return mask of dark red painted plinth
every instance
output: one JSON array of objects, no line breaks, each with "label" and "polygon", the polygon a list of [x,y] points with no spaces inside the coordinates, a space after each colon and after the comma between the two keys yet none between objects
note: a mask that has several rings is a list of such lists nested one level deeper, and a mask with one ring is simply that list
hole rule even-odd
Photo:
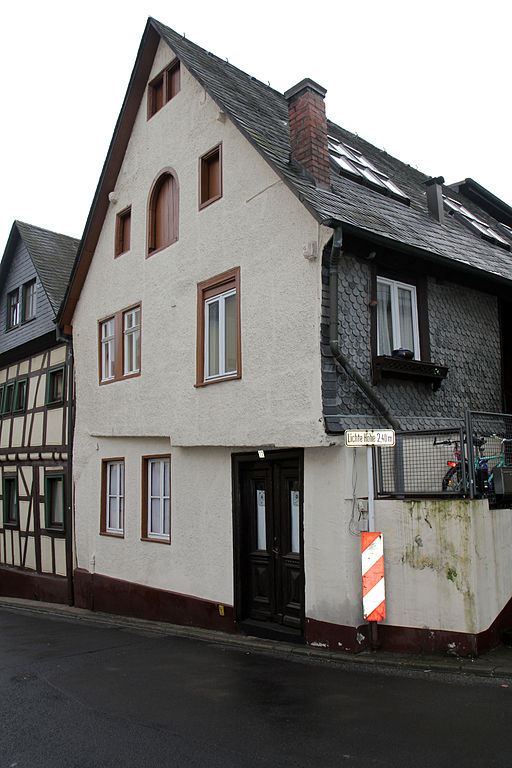
[{"label": "dark red painted plinth", "polygon": [[0,595],[7,597],[14,597],[45,602],[67,604],[72,604],[69,584],[67,578],[45,574],[41,574],[14,567],[0,566]]},{"label": "dark red painted plinth", "polygon": [[75,603],[77,607],[98,611],[156,621],[163,621],[174,624],[198,627],[230,633],[237,633],[238,629],[233,616],[233,606],[224,605],[224,616],[219,613],[219,604],[198,598],[125,581],[98,574],[93,574],[81,569],[76,569],[74,573]]}]

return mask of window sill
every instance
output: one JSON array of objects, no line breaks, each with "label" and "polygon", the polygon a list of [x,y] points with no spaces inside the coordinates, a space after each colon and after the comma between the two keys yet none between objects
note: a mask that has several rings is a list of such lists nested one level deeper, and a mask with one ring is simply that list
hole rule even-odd
[{"label": "window sill", "polygon": [[199,203],[199,209],[200,211],[222,198],[222,194],[218,194],[204,201]]},{"label": "window sill", "polygon": [[164,245],[160,246],[157,248],[149,247],[146,254],[146,259],[150,258],[154,255],[160,253],[177,242],[179,238],[175,236],[172,240]]},{"label": "window sill", "polygon": [[241,374],[237,373],[235,374],[229,375],[221,377],[203,380],[196,382],[195,387],[203,387],[212,384],[239,379],[241,379]]},{"label": "window sill", "polygon": [[128,373],[120,377],[116,377],[99,381],[99,385],[102,386],[110,384],[115,382],[119,382],[127,380],[132,379],[141,375],[141,370],[133,373]]},{"label": "window sill", "polygon": [[373,366],[374,374],[374,384],[384,378],[397,378],[424,381],[432,384],[434,389],[438,389],[440,385],[448,373],[448,368],[444,366],[429,362],[418,360],[412,360],[404,359],[400,357],[388,356],[382,356],[375,357]]},{"label": "window sill", "polygon": [[117,532],[102,530],[104,531],[100,531],[100,535],[105,536],[112,537],[110,538],[124,539],[124,532]]},{"label": "window sill", "polygon": [[151,537],[147,536],[147,537],[142,536],[141,541],[154,543],[165,544],[169,545],[170,543],[170,538],[161,538]]}]

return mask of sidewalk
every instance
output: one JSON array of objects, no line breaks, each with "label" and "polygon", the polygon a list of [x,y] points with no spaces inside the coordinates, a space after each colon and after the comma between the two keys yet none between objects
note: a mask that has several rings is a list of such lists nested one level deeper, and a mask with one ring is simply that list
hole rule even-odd
[{"label": "sidewalk", "polygon": [[71,606],[5,597],[0,597],[0,608],[25,612],[32,612],[65,619],[127,629],[132,629],[164,635],[185,637],[261,653],[268,653],[285,657],[302,657],[326,663],[338,663],[402,669],[426,673],[438,673],[468,675],[496,678],[512,678],[512,648],[503,645],[477,658],[471,658],[438,654],[409,654],[380,651],[366,651],[356,654],[329,650],[242,635],[230,635],[215,631],[151,621],[91,611]]}]

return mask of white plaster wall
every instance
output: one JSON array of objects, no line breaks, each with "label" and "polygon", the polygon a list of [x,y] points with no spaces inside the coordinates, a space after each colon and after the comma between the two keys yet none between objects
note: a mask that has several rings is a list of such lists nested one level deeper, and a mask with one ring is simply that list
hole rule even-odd
[{"label": "white plaster wall", "polygon": [[[150,439],[126,438],[93,439],[78,434],[79,443],[75,465],[76,507],[75,518],[77,562],[78,567],[116,578],[228,604],[233,604],[232,512],[231,499],[231,453],[229,449],[211,448],[171,449],[169,439],[159,438]],[[142,456],[171,453],[171,544],[141,541],[141,492]],[[125,457],[125,535],[122,539],[100,534],[101,459]]]},{"label": "white plaster wall", "polygon": [[383,531],[386,587],[386,623],[390,625],[449,630],[471,633],[486,631],[512,596],[512,574],[510,568],[510,552],[512,548],[512,510],[489,510],[487,500],[473,501],[460,500],[390,501],[377,500],[375,504],[376,530]]},{"label": "white plaster wall", "polygon": [[366,455],[364,450],[347,448],[342,445],[334,445],[330,447],[306,450],[304,460],[304,546],[306,597],[306,617],[341,625],[356,626],[362,623],[362,589],[357,499],[366,493]]},{"label": "white plaster wall", "polygon": [[[73,321],[77,392],[77,431],[101,435],[171,435],[172,445],[248,445],[308,446],[326,443],[322,419],[320,376],[320,332],[321,280],[320,259],[312,263],[303,258],[303,245],[317,241],[320,252],[331,231],[320,227],[228,119],[220,121],[217,107],[182,66],[182,91],[150,119],[146,120],[146,102],[143,98],[115,189],[116,203],[110,206]],[[241,273],[242,379],[195,388],[197,283],[237,265]],[[142,375],[128,380],[98,387],[98,320],[140,300],[142,304]],[[176,170],[180,188],[179,241],[146,259],[148,193],[155,179],[166,166]],[[200,156],[221,141],[223,149],[223,198],[199,212],[198,208],[198,165]],[[114,260],[113,256],[116,213],[131,204],[131,251]],[[173,58],[167,46],[160,44],[151,77]]]}]

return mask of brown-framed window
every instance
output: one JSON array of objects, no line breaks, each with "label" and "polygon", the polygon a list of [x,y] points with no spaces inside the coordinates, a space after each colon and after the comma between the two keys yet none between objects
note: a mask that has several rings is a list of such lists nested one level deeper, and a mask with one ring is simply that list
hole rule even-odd
[{"label": "brown-framed window", "polygon": [[115,255],[116,257],[130,250],[131,230],[131,205],[119,213],[116,218],[115,245]]},{"label": "brown-framed window", "polygon": [[170,455],[142,456],[142,497],[141,536],[142,540],[170,543],[170,465],[171,459]]},{"label": "brown-framed window", "polygon": [[148,119],[158,112],[165,104],[177,95],[181,87],[180,61],[176,60],[170,65],[156,76],[148,85],[148,108],[147,113]]},{"label": "brown-framed window", "polygon": [[4,526],[15,527],[19,525],[18,484],[17,474],[12,475],[4,474],[2,480],[2,486],[3,522]]},{"label": "brown-framed window", "polygon": [[100,385],[140,375],[141,369],[141,305],[137,304],[122,310],[111,316],[99,321],[99,375]]},{"label": "brown-framed window", "polygon": [[100,533],[107,535],[124,537],[125,484],[125,465],[124,458],[102,459],[101,498]]},{"label": "brown-framed window", "polygon": [[222,197],[222,145],[219,144],[200,158],[199,165],[199,209],[203,208]]},{"label": "brown-framed window", "polygon": [[168,168],[159,176],[154,184],[150,193],[148,211],[148,256],[178,241],[179,190],[176,173]]},{"label": "brown-framed window", "polygon": [[64,490],[64,474],[49,474],[45,476],[45,524],[47,529],[64,530],[65,525],[64,514],[65,501]]},{"label": "brown-framed window", "polygon": [[7,330],[18,326],[20,322],[20,292],[19,287],[7,294],[7,311],[6,326]]},{"label": "brown-framed window", "polygon": [[240,309],[240,268],[237,267],[198,284],[197,343],[197,366],[196,385],[199,386],[213,382],[241,377],[241,332]]}]

